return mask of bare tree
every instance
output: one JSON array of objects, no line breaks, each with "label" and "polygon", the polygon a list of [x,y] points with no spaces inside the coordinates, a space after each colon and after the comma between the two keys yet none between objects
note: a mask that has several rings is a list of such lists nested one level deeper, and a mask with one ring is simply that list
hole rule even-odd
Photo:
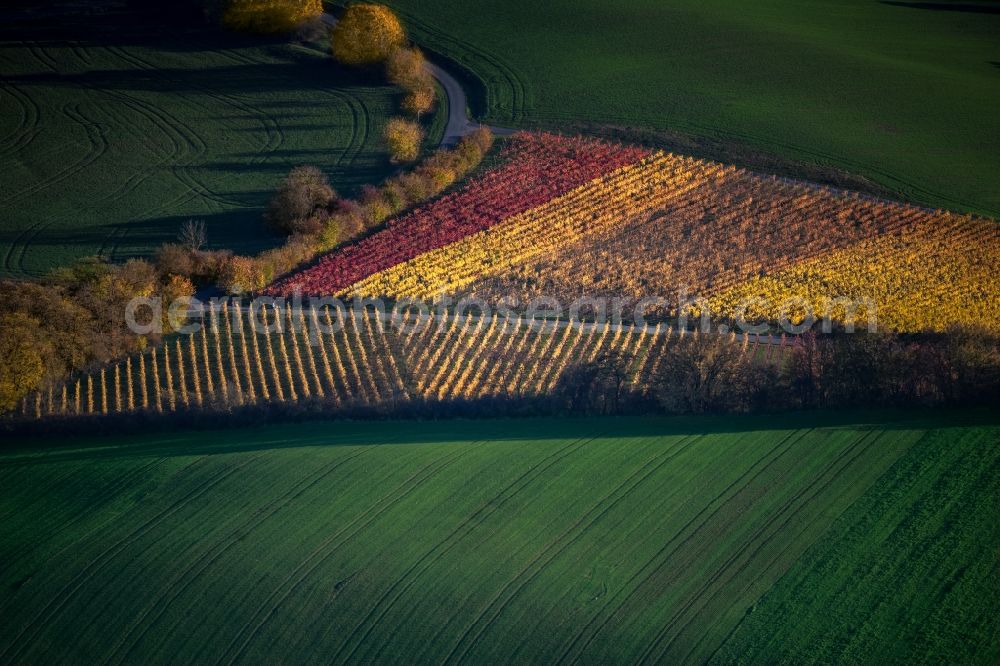
[{"label": "bare tree", "polygon": [[180,244],[193,252],[200,250],[207,242],[207,233],[204,221],[191,219],[184,223],[181,227],[178,237]]}]

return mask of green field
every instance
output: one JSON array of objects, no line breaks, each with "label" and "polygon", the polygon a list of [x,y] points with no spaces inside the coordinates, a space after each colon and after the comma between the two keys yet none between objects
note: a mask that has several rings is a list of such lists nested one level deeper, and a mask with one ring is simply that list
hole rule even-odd
[{"label": "green field", "polygon": [[[711,142],[710,156],[731,160],[759,151],[806,167],[781,169],[791,175],[810,176],[812,163],[855,173],[915,202],[1000,217],[1000,17],[1000,4],[993,0],[954,2],[855,0],[763,0],[748,3],[735,0],[633,0],[611,3],[601,0],[556,0],[497,4],[489,0],[387,0],[406,17],[407,26],[421,44],[462,64],[486,91],[477,110],[491,123],[569,128],[582,122],[680,132],[672,139],[679,149],[696,151],[699,140],[687,147],[686,135]],[[750,165],[768,162],[755,157]]]},{"label": "green field", "polygon": [[944,413],[925,421],[888,417],[761,417],[662,419],[582,419],[430,423],[309,423],[201,433],[175,433],[50,443],[8,441],[0,458],[0,586],[0,663],[219,663],[388,662],[397,663],[652,663],[792,659],[864,661],[874,653],[897,661],[959,662],[971,656],[993,663],[1000,653],[994,584],[1000,559],[995,519],[1000,492],[1000,429],[975,415]]},{"label": "green field", "polygon": [[49,10],[0,12],[0,272],[0,276],[36,275],[81,256],[97,254],[116,259],[147,252],[176,236],[179,225],[191,218],[206,220],[210,245],[248,253],[278,242],[261,223],[261,210],[278,183],[294,165],[315,164],[327,172],[335,186],[349,194],[360,184],[379,180],[389,168],[381,137],[381,123],[394,110],[394,89],[374,85],[371,73],[350,73],[334,65],[321,46],[235,37],[205,27],[198,17],[168,22],[155,12],[101,11],[102,3],[82,4],[91,11],[73,10],[70,2],[58,2]]}]

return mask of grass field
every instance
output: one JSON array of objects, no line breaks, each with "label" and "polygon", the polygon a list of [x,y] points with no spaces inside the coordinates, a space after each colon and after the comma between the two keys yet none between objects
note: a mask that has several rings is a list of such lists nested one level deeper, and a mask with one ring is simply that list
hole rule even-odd
[{"label": "grass field", "polygon": [[393,88],[372,85],[371,74],[348,72],[334,65],[321,47],[231,37],[198,24],[198,20],[168,22],[159,14],[112,10],[102,14],[99,2],[83,6],[90,12],[68,9],[72,3],[60,2],[48,11],[4,12],[0,27],[0,246],[0,276],[36,275],[81,256],[98,254],[116,259],[147,252],[175,236],[180,225],[189,218],[206,220],[210,244],[247,253],[278,242],[261,223],[261,210],[282,177],[295,165],[316,164],[328,174],[335,186],[348,193],[361,184],[379,180],[389,168],[381,137],[381,122],[394,108]]},{"label": "grass field", "polygon": [[766,0],[749,4],[732,0],[636,0],[612,4],[601,0],[495,3],[484,0],[388,0],[406,19],[407,27],[421,44],[460,63],[483,91],[477,110],[491,123],[569,127],[581,122],[674,131],[682,151],[688,135],[706,140],[719,152],[707,156],[729,161],[756,152],[772,154],[795,163],[827,165],[857,174],[916,202],[1000,217],[1000,79],[1000,8],[992,1],[955,2],[852,0],[834,3],[811,0]]},{"label": "grass field", "polygon": [[[947,663],[972,653],[993,662],[998,654],[995,596],[987,593],[999,562],[994,517],[1000,493],[998,430],[980,415],[943,413],[924,421],[895,416],[843,418],[820,425],[817,415],[783,418],[607,419],[357,424],[332,422],[51,443],[7,441],[0,457],[0,521],[0,662],[204,663],[263,662],[547,663],[726,662],[748,657],[763,662],[823,644],[813,660],[880,653],[902,664],[912,655]],[[824,594],[843,586],[848,593],[826,604]]]}]

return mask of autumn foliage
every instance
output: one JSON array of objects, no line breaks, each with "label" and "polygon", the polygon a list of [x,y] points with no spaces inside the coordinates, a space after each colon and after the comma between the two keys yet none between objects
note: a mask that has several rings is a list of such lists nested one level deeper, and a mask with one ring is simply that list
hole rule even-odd
[{"label": "autumn foliage", "polygon": [[[648,316],[674,319],[692,298],[691,317],[696,318],[707,304],[714,318],[730,324],[736,319],[775,322],[786,316],[795,325],[809,315],[841,325],[866,326],[873,317],[881,327],[899,332],[943,331],[956,324],[1000,331],[1000,293],[990,273],[1000,259],[1000,232],[992,221],[905,205],[814,185],[758,175],[731,166],[664,153],[619,148],[608,156],[600,143],[521,134],[507,151],[511,161],[454,194],[394,222],[388,230],[326,257],[314,267],[275,286],[279,290],[300,286],[306,293],[429,299],[443,293],[475,295],[492,304],[554,296],[565,304],[581,297],[619,298],[626,309],[648,296],[663,299],[645,311]],[[600,166],[578,180],[571,175],[597,153]]]},{"label": "autumn foliage", "polygon": [[[747,317],[774,321],[783,315],[778,305],[788,302],[804,303],[813,315],[863,327],[871,316],[887,329],[904,332],[943,331],[957,324],[1000,331],[1000,286],[994,278],[995,267],[1000,256],[1000,231],[995,222],[941,214],[931,221],[915,220],[880,236],[866,239],[745,281],[717,293],[710,299],[714,310],[731,317],[740,303],[752,300],[763,305],[748,308]],[[831,296],[845,299],[840,304]]]},{"label": "autumn foliage", "polygon": [[282,246],[265,251],[254,257],[229,256],[217,265],[212,279],[228,293],[239,294],[258,291],[278,277],[381,224],[390,217],[437,195],[453,182],[467,174],[479,164],[492,145],[492,135],[488,129],[482,128],[463,138],[455,147],[436,151],[411,170],[400,173],[388,179],[379,186],[366,186],[358,198],[338,200],[331,210],[314,212],[305,228],[293,233]]},{"label": "autumn foliage", "polygon": [[386,62],[387,76],[390,82],[404,89],[406,93],[402,102],[402,107],[404,111],[418,117],[432,109],[435,101],[435,91],[433,78],[427,62],[421,51],[414,47],[400,47],[393,51]]},{"label": "autumn foliage", "polygon": [[390,152],[391,158],[394,162],[411,162],[417,159],[424,136],[424,132],[418,123],[401,118],[393,118],[388,121],[384,134]]},{"label": "autumn foliage", "polygon": [[321,0],[228,0],[222,15],[222,21],[225,26],[236,31],[268,34],[290,32],[307,20],[320,16],[323,10]]},{"label": "autumn foliage", "polygon": [[268,206],[265,218],[271,227],[278,231],[286,234],[318,231],[320,227],[322,212],[331,207],[337,196],[326,177],[316,166],[301,166],[293,169],[281,184]]},{"label": "autumn foliage", "polygon": [[376,4],[352,4],[344,10],[332,32],[331,39],[333,55],[341,63],[354,66],[372,65],[384,62],[398,48],[406,43],[406,35],[398,19],[387,6]]},{"label": "autumn foliage", "polygon": [[[580,185],[643,158],[648,151],[635,147],[626,147],[594,140],[522,133],[514,137],[504,149],[502,165],[454,192],[390,222],[385,229],[325,256],[316,265],[276,283],[268,291],[273,294],[290,293],[296,289],[308,294],[326,294],[339,293],[369,276],[412,259],[423,253],[448,245],[555,198]],[[484,131],[458,147],[454,153],[470,152],[473,159],[482,148],[476,144],[476,136],[486,143],[490,135]],[[428,178],[449,176],[448,164],[430,161],[421,172]]]}]

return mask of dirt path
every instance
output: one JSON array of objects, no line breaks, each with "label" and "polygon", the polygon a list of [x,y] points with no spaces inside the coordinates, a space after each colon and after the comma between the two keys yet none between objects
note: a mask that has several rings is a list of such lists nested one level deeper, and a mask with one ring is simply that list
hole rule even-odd
[{"label": "dirt path", "polygon": [[[455,144],[463,137],[470,134],[482,125],[470,117],[467,97],[462,87],[456,78],[436,64],[429,64],[430,70],[432,75],[444,90],[447,98],[448,117],[446,127],[441,140],[441,146],[450,146]],[[495,135],[512,135],[516,130],[501,127],[489,126]],[[322,19],[324,23],[332,28],[335,24],[337,19],[329,13],[323,13]]]}]

